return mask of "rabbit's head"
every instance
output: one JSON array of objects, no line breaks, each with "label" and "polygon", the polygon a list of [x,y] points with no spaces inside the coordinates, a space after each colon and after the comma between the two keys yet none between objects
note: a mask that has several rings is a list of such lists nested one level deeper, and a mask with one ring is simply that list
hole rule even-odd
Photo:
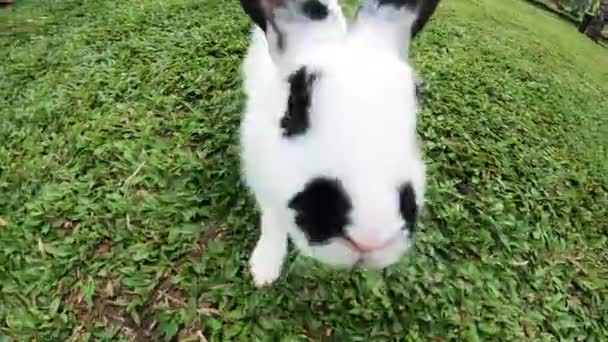
[{"label": "rabbit's head", "polygon": [[286,91],[266,95],[280,97],[282,118],[276,121],[280,136],[275,144],[277,155],[268,158],[268,163],[289,163],[287,167],[276,165],[277,169],[288,170],[271,181],[271,186],[281,190],[280,198],[287,210],[290,232],[297,246],[322,261],[337,265],[381,268],[396,262],[411,244],[416,220],[422,206],[425,183],[425,167],[418,150],[416,135],[416,75],[407,62],[407,45],[421,30],[434,11],[439,0],[364,0],[351,23],[347,23],[336,0],[241,0],[243,8],[265,35],[270,58],[279,79],[284,81]]}]

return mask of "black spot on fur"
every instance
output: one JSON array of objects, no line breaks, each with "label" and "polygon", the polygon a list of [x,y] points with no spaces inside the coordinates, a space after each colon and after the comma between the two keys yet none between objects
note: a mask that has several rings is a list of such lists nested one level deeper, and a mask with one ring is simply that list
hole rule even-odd
[{"label": "black spot on fur", "polygon": [[280,121],[280,125],[283,130],[284,137],[289,137],[304,134],[310,126],[309,114],[309,110],[311,103],[312,87],[318,76],[316,73],[309,73],[305,67],[302,67],[289,77],[288,82],[290,86],[290,90],[286,112]]},{"label": "black spot on fur", "polygon": [[304,2],[302,6],[302,11],[304,15],[313,20],[322,20],[328,17],[329,12],[327,6],[317,0],[309,0]]},{"label": "black spot on fur", "polygon": [[418,214],[418,207],[416,201],[415,191],[411,183],[407,182],[399,188],[399,202],[400,212],[403,218],[406,222],[406,228],[412,233],[414,232]]},{"label": "black spot on fur", "polygon": [[349,223],[348,215],[352,207],[351,201],[338,180],[325,178],[315,178],[306,185],[303,190],[295,195],[288,203],[288,207],[296,211],[295,222],[298,227],[304,232],[311,243],[323,243],[334,237],[344,236],[344,226]]}]

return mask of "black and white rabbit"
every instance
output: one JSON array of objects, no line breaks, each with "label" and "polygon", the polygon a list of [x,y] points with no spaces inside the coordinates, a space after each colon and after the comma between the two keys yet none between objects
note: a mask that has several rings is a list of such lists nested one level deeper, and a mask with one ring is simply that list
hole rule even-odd
[{"label": "black and white rabbit", "polygon": [[249,49],[243,64],[244,85],[247,101],[241,124],[240,136],[242,169],[246,183],[255,196],[261,212],[261,234],[250,259],[250,269],[256,286],[269,285],[279,277],[290,238],[303,254],[336,266],[347,267],[384,268],[398,261],[412,244],[415,221],[424,201],[425,182],[425,165],[421,158],[416,135],[416,74],[407,61],[407,45],[418,34],[435,10],[439,0],[364,0],[351,23],[347,23],[336,0],[241,0],[242,7],[254,22]]}]

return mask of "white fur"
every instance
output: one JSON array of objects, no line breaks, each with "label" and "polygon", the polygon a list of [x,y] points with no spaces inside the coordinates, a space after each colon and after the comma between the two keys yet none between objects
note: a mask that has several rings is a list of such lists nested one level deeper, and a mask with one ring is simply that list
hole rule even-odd
[{"label": "white fur", "polygon": [[[242,164],[245,181],[254,194],[261,210],[261,236],[249,262],[256,286],[271,284],[280,274],[289,236],[302,253],[332,265],[347,267],[359,266],[381,268],[397,262],[402,254],[411,246],[410,233],[399,230],[404,223],[399,213],[398,186],[408,181],[414,186],[417,204],[422,208],[425,183],[425,166],[420,157],[416,135],[416,105],[414,72],[397,48],[388,43],[382,48],[383,35],[377,35],[386,30],[384,21],[375,29],[373,20],[357,22],[349,32],[341,12],[334,12],[338,20],[315,27],[310,23],[286,23],[287,49],[283,54],[278,53],[260,29],[254,26],[250,47],[243,65],[244,83],[247,101],[242,120],[240,136]],[[303,233],[294,225],[294,214],[287,206],[288,201],[315,176],[336,177],[341,181],[352,201],[351,224],[345,229],[354,240],[386,244],[382,249],[363,254],[345,240],[337,239],[324,246],[310,246]],[[316,70],[321,74],[314,87],[310,116],[310,128],[304,135],[285,139],[278,124],[286,109],[288,94],[287,76],[302,64],[312,71]],[[329,3],[335,8],[335,0]]]}]

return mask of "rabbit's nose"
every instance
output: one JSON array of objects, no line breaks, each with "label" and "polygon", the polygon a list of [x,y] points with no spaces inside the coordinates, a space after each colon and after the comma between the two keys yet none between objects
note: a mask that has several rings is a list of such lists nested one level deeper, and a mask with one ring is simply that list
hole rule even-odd
[{"label": "rabbit's nose", "polygon": [[348,239],[351,244],[353,248],[362,253],[367,253],[382,249],[392,241],[392,239],[382,239],[377,236],[370,236],[366,237],[351,237]]},{"label": "rabbit's nose", "polygon": [[372,244],[365,242],[355,242],[354,240],[350,240],[354,248],[360,252],[364,253],[368,253],[377,250],[381,249],[385,244]]}]

